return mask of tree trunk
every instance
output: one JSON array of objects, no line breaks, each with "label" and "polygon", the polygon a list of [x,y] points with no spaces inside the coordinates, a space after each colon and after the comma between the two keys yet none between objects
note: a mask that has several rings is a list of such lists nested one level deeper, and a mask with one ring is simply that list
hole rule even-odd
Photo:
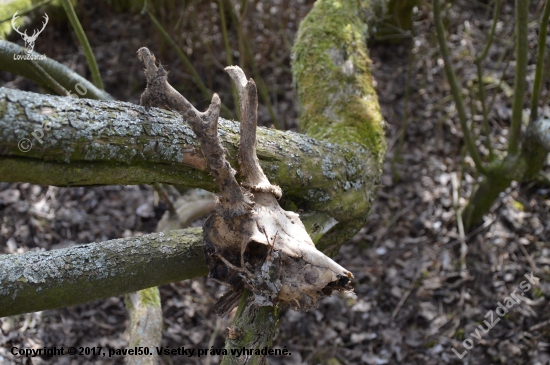
[{"label": "tree trunk", "polygon": [[522,147],[520,151],[517,155],[509,155],[502,161],[498,161],[487,168],[487,173],[482,179],[479,185],[476,187],[463,212],[464,227],[468,231],[480,224],[484,216],[489,210],[498,197],[510,184],[513,181],[525,182],[534,180],[542,169],[550,151],[550,119],[541,118],[534,121],[531,121],[522,139]]}]

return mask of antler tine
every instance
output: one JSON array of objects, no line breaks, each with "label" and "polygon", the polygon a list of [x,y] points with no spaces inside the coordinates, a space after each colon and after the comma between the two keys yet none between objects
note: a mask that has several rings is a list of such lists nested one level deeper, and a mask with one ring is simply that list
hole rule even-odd
[{"label": "antler tine", "polygon": [[237,66],[230,66],[225,69],[233,80],[236,85],[238,91],[241,111],[240,134],[240,138],[238,156],[241,169],[245,182],[253,191],[268,192],[272,193],[279,198],[282,196],[281,188],[271,185],[264,173],[257,158],[256,151],[257,110],[258,104],[256,84],[253,79],[247,80],[243,70]]},{"label": "antler tine", "polygon": [[47,14],[46,13],[44,14],[45,22],[43,22],[43,26],[41,30],[37,33],[39,34],[44,30],[49,20],[49,18]]},{"label": "antler tine", "polygon": [[15,20],[20,17],[18,15],[17,17],[18,11],[16,11],[12,17],[11,23],[12,25],[12,27],[18,34],[27,36],[26,31],[23,33],[19,31],[19,27],[16,27],[15,24]]},{"label": "antler tine", "polygon": [[208,165],[221,192],[218,208],[223,216],[229,218],[250,212],[253,203],[250,196],[242,191],[235,178],[235,171],[225,157],[225,152],[218,135],[217,125],[221,106],[221,102],[218,95],[214,93],[210,106],[206,112],[200,112],[170,85],[167,81],[167,71],[160,65],[156,67],[154,55],[147,48],[143,47],[138,50],[138,55],[145,65],[145,74],[147,81],[147,88],[141,96],[141,104],[147,107],[157,106],[164,107],[177,111],[184,119],[188,121],[193,131],[196,135],[200,143]]}]

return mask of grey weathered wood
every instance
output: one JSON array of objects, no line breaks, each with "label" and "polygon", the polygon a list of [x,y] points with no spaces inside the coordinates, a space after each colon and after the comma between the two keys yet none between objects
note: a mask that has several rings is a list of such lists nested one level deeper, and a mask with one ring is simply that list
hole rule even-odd
[{"label": "grey weathered wood", "polygon": [[[135,104],[111,101],[100,101],[43,95],[4,88],[0,88],[0,182],[30,182],[44,185],[71,186],[153,183],[179,184],[214,191],[216,187],[206,168],[205,161],[194,133],[179,115],[165,110],[152,108],[148,111]],[[314,139],[298,133],[262,128],[257,129],[257,153],[262,168],[269,180],[283,189],[286,201],[308,206],[308,210],[328,214],[338,222],[339,234],[329,242],[320,242],[320,249],[330,246],[336,248],[352,236],[364,223],[374,197],[379,173],[379,160],[366,147],[354,143],[340,145]],[[236,167],[239,126],[235,122],[219,119],[219,133],[230,163]],[[34,143],[29,152],[21,152],[17,143],[25,137]],[[32,136],[33,131],[41,138],[42,144]]]},{"label": "grey weathered wood", "polygon": [[208,271],[203,255],[203,237],[201,228],[189,228],[184,230],[164,232],[130,238],[118,239],[44,252],[27,252],[23,254],[0,255],[0,317],[35,311],[64,307],[132,292],[150,287],[207,275]]}]

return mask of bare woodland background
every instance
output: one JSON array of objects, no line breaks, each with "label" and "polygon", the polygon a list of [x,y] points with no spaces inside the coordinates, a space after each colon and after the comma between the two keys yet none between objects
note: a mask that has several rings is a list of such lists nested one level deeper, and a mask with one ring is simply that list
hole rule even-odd
[{"label": "bare woodland background", "polygon": [[[483,226],[467,236],[466,276],[458,274],[458,236],[453,197],[452,175],[456,173],[461,182],[458,203],[463,206],[477,178],[471,159],[464,156],[460,130],[437,48],[430,1],[426,1],[415,11],[412,37],[396,44],[371,42],[372,69],[387,126],[388,153],[380,190],[367,225],[340,252],[336,260],[355,274],[354,294],[338,295],[323,300],[319,308],[302,314],[286,308],[275,344],[292,350],[291,358],[270,358],[270,364],[462,364],[450,348],[462,349],[461,344],[499,301],[519,285],[525,273],[535,270],[542,282],[502,320],[466,356],[468,364],[550,364],[550,293],[549,186],[542,183],[513,184],[493,207]],[[46,250],[152,232],[167,206],[155,200],[150,186],[117,186],[82,188],[61,188],[27,184],[0,183],[0,253],[19,253],[31,250]],[[181,63],[139,7],[123,13],[118,2],[82,0],[76,9],[95,53],[107,91],[116,99],[137,103],[145,85],[141,64],[134,54],[140,46],[148,46],[170,70],[170,78],[201,111],[210,103],[189,77]],[[0,363],[23,363],[9,354],[10,347],[79,346],[125,347],[127,318],[122,296],[84,305],[0,319]],[[268,90],[274,113],[284,129],[296,129],[297,113],[289,63],[290,48],[300,21],[312,7],[312,0],[250,1],[240,24],[250,44],[251,53]],[[233,109],[230,81],[222,72],[226,61],[217,2],[188,1],[177,3],[166,1],[154,7],[156,16],[182,46],[208,88],[219,93],[223,102]],[[231,318],[217,318],[209,308],[225,289],[204,278],[161,286],[162,305],[165,323],[162,346],[179,347],[222,347]],[[513,78],[513,1],[505,1],[485,70],[495,81],[487,87],[492,106],[493,144],[504,151],[511,112],[509,93]],[[445,15],[453,59],[466,93],[475,78],[473,51],[482,48],[491,23],[491,11],[486,1],[457,0]],[[50,12],[50,23],[37,40],[35,49],[90,78],[85,58],[66,19]],[[88,357],[33,359],[32,364],[54,363],[69,364],[122,363],[122,357],[110,359]],[[242,56],[243,47],[230,27],[232,58],[249,75],[254,76],[252,60]],[[0,71],[2,86],[39,92],[34,82]],[[543,1],[531,1],[529,49],[536,49],[536,24]],[[207,358],[163,357],[165,364],[219,363],[219,357]],[[270,127],[274,120],[260,97],[259,124]],[[548,82],[543,87],[541,115],[550,116]],[[533,80],[534,60],[530,58],[528,84]],[[9,39],[22,44],[18,34]]]}]

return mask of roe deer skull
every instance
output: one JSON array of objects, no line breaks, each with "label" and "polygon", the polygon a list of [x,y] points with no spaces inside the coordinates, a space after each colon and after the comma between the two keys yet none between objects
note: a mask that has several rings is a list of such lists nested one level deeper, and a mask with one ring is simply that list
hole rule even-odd
[{"label": "roe deer skull", "polygon": [[279,187],[271,184],[265,175],[256,156],[257,98],[256,85],[252,79],[247,80],[243,71],[235,65],[225,68],[236,85],[239,95],[241,114],[238,160],[243,181],[240,185],[234,176],[235,172],[225,157],[225,150],[220,142],[217,129],[221,103],[217,94],[213,95],[211,104],[206,112],[199,112],[167,82],[167,73],[161,65],[157,66],[154,57],[147,48],[141,48],[137,53],[144,63],[147,87],[141,97],[141,104],[147,108],[154,106],[168,108],[178,112],[190,125],[199,141],[208,166],[220,190],[215,212],[206,221],[203,226],[206,260],[210,270],[209,277],[232,287],[213,308],[220,315],[227,314],[235,305],[245,287],[254,293],[254,302],[262,307],[279,303],[290,305],[296,309],[305,310],[315,307],[319,299],[335,290],[349,290],[348,284],[353,274],[316,249],[297,213],[282,210],[277,200],[283,194]]}]

